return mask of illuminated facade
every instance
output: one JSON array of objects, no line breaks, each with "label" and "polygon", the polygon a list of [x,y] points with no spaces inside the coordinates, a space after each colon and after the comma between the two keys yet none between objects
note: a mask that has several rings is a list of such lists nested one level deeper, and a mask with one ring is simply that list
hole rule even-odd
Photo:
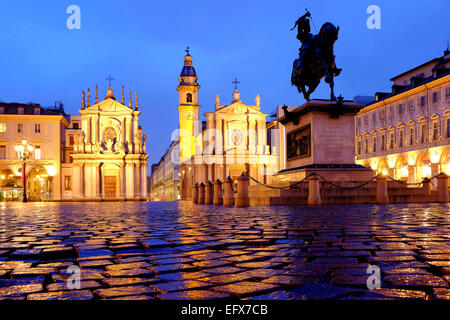
[{"label": "illuminated facade", "polygon": [[90,96],[85,108],[84,98],[81,111],[81,130],[74,136],[72,172],[67,168],[65,175],[66,179],[70,177],[72,184],[71,192],[66,194],[67,198],[90,200],[143,200],[147,198],[147,172],[146,137],[138,123],[140,113],[138,106],[137,93],[134,110],[132,105],[131,92],[128,106],[124,105],[123,88],[121,103],[117,102],[113,94],[113,90],[109,87],[104,100],[97,103],[98,99],[96,92],[95,105],[90,105]]},{"label": "illuminated facade", "polygon": [[363,109],[356,117],[356,162],[393,178],[403,180],[412,183],[419,182],[426,177],[431,177],[441,172],[450,173],[450,51],[446,50],[444,56],[434,59],[393,78],[392,94],[378,93],[376,101]]},{"label": "illuminated facade", "polygon": [[150,200],[155,201],[172,201],[180,199],[180,167],[174,159],[178,159],[179,145],[178,147],[179,141],[175,141],[170,145],[169,149],[157,164],[153,164],[150,180]]},{"label": "illuminated facade", "polygon": [[145,143],[146,137],[138,123],[140,113],[138,109],[137,94],[134,109],[131,100],[131,92],[128,106],[124,105],[123,91],[121,104],[116,101],[112,89],[108,88],[107,96],[99,103],[96,91],[95,104],[91,105],[88,91],[87,103],[83,100],[80,115],[66,115],[62,109],[44,109],[37,105],[0,104],[0,200],[18,200],[21,196],[21,164],[13,148],[25,140],[34,147],[32,158],[27,163],[27,188],[29,200],[41,201],[60,200],[147,200],[147,159]]},{"label": "illuminated facade", "polygon": [[216,96],[214,111],[205,113],[206,121],[199,121],[199,100],[198,95],[200,86],[197,82],[197,75],[192,63],[192,56],[188,53],[185,57],[184,65],[180,75],[178,88],[179,96],[179,136],[181,199],[190,199],[193,185],[198,183],[225,179],[229,176],[235,178],[244,172],[248,172],[251,176],[263,183],[269,183],[273,173],[278,170],[278,157],[274,155],[268,143],[268,133],[266,127],[266,115],[260,111],[260,98],[258,94],[255,99],[256,104],[252,106],[244,105],[240,99],[240,94],[236,87],[233,93],[233,99],[229,105],[220,104],[219,96]]},{"label": "illuminated facade", "polygon": [[34,147],[33,155],[27,162],[27,187],[29,200],[38,200],[61,199],[62,194],[61,189],[62,184],[61,167],[63,160],[61,156],[61,145],[65,144],[64,135],[65,129],[70,127],[70,117],[65,115],[62,109],[45,109],[36,104],[0,103],[0,201],[9,200],[18,200],[22,195],[21,169],[21,163],[15,151],[15,146],[20,145],[24,139]]}]

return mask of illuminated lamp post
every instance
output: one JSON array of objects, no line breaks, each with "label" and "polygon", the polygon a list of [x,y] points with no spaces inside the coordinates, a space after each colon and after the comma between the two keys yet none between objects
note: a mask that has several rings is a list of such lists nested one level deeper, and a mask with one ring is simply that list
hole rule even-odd
[{"label": "illuminated lamp post", "polygon": [[31,156],[34,149],[34,147],[28,144],[26,140],[22,140],[22,144],[20,145],[16,145],[15,148],[16,154],[18,158],[18,159],[22,161],[22,175],[23,195],[23,202],[27,202],[26,185],[26,162]]}]

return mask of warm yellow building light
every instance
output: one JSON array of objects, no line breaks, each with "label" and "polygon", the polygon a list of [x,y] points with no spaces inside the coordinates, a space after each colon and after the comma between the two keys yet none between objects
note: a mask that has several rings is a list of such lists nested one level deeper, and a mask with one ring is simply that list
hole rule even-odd
[{"label": "warm yellow building light", "polygon": [[395,167],[396,159],[395,157],[391,157],[387,159],[387,162],[390,169],[396,168]]},{"label": "warm yellow building light", "polygon": [[408,177],[408,168],[406,167],[404,167],[400,169],[400,176],[403,177]]},{"label": "warm yellow building light", "polygon": [[372,170],[376,171],[378,167],[378,165],[377,161],[373,161],[371,165]]},{"label": "warm yellow building light", "polygon": [[441,152],[437,150],[436,150],[429,152],[429,155],[431,162],[435,164],[435,163],[439,163],[440,158],[440,154]]},{"label": "warm yellow building light", "polygon": [[56,175],[56,168],[52,166],[50,166],[46,167],[46,168],[48,175],[52,177]]},{"label": "warm yellow building light", "polygon": [[422,173],[423,177],[431,177],[431,167],[429,166],[423,166],[422,169]]}]

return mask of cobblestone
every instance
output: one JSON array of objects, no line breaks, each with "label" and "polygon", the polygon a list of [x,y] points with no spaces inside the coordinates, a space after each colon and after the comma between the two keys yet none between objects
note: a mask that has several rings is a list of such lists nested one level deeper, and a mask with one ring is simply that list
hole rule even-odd
[{"label": "cobblestone", "polygon": [[[127,300],[176,299],[345,299],[450,299],[450,217],[448,204],[355,205],[308,207],[272,207],[228,208],[187,203],[127,203],[26,203],[0,203],[0,300],[122,299]],[[367,285],[369,264],[379,266],[381,273],[381,289],[368,290]],[[69,275],[67,268],[73,265],[80,267],[81,289],[69,290],[66,283]]]}]

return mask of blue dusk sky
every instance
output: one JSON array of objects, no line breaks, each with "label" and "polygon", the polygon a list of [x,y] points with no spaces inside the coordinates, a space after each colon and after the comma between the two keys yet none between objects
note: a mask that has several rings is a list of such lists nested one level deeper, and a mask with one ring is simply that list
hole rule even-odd
[{"label": "blue dusk sky", "polygon": [[[142,114],[140,122],[148,136],[147,150],[150,155],[149,163],[157,162],[169,146],[171,133],[178,125],[178,95],[176,89],[186,47],[190,45],[195,67],[199,78],[201,114],[213,110],[216,94],[220,95],[222,103],[231,103],[234,77],[238,77],[242,101],[253,106],[255,97],[259,92],[263,112],[271,114],[279,104],[300,105],[305,100],[290,83],[291,64],[298,54],[299,42],[296,38],[296,31],[289,31],[297,18],[305,13],[306,6],[310,11],[316,28],[328,21],[340,26],[339,38],[335,46],[336,64],[344,70],[335,81],[336,95],[342,94],[347,100],[357,95],[372,95],[377,91],[390,91],[390,78],[426,61],[442,55],[450,36],[450,2],[446,0],[421,1],[403,0],[357,0],[335,1],[330,0],[290,1],[285,0],[171,1],[153,1],[48,0],[30,1],[16,0],[0,2],[0,27],[1,33],[0,52],[0,101],[6,102],[39,103],[44,106],[51,106],[56,101],[63,101],[68,113],[77,114],[81,106],[81,91],[90,88],[93,96],[95,85],[99,84],[99,94],[104,97],[107,86],[106,77],[112,73],[116,98],[120,99],[120,86],[138,91]],[[367,7],[373,4],[381,8],[381,30],[371,30],[366,27]],[[68,30],[66,8],[71,5],[78,5],[81,10],[81,30]],[[329,98],[329,88],[323,82],[311,98]]]}]

